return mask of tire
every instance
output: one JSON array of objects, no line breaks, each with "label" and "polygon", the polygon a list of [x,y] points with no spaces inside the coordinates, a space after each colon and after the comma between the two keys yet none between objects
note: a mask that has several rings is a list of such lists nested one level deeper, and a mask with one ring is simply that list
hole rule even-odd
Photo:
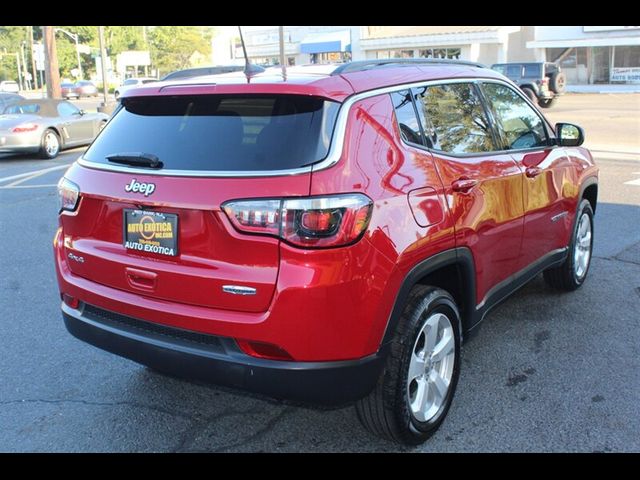
[{"label": "tire", "polygon": [[[374,390],[366,397],[357,402],[356,410],[361,423],[372,433],[390,440],[410,445],[416,445],[425,441],[436,432],[444,420],[453,399],[459,375],[460,365],[460,316],[454,299],[445,291],[436,287],[417,285],[410,293],[390,346],[384,368]],[[448,352],[438,361],[419,362],[421,355],[429,351],[434,352],[439,345],[441,351]],[[420,392],[428,400],[422,409],[418,408]],[[435,340],[429,333],[433,327],[437,327]],[[439,400],[431,394],[440,391]],[[442,388],[437,388],[433,380],[437,380]],[[424,372],[431,372],[426,378]]]},{"label": "tire", "polygon": [[59,153],[61,148],[61,143],[60,138],[56,132],[51,129],[47,129],[43,134],[41,141],[40,154],[41,158],[48,159],[52,159],[56,157]]},{"label": "tire", "polygon": [[580,287],[584,282],[588,273],[589,268],[592,255],[594,231],[593,225],[593,211],[590,202],[582,198],[574,224],[571,241],[567,258],[560,266],[545,270],[543,274],[545,280],[548,285],[557,290],[568,291],[573,291]]},{"label": "tire", "polygon": [[551,75],[549,82],[549,88],[554,92],[558,94],[565,92],[566,86],[566,75],[562,72],[556,72]]},{"label": "tire", "polygon": [[545,99],[541,99],[537,102],[541,108],[551,108],[556,103],[557,99],[557,98],[553,97],[555,98]]},{"label": "tire", "polygon": [[531,101],[531,103],[532,101],[535,105],[537,102],[538,101],[535,93],[531,88],[527,87],[521,87],[522,90]]}]

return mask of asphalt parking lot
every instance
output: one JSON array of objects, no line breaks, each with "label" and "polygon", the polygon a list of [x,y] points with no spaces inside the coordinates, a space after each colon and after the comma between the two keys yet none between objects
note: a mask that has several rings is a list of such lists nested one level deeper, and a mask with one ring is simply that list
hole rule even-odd
[{"label": "asphalt parking lot", "polygon": [[99,350],[75,339],[63,328],[52,256],[52,240],[57,224],[56,181],[84,149],[69,150],[50,162],[29,157],[0,157],[0,320],[2,327],[0,350],[0,451],[143,452],[257,452],[383,452],[404,451],[433,452],[504,451],[533,452],[640,452],[640,94],[565,95],[554,109],[544,111],[552,121],[572,121],[585,127],[588,142],[601,169],[599,200],[596,216],[594,256],[588,279],[582,289],[566,295],[550,292],[540,276],[488,315],[479,334],[464,347],[461,377],[453,405],[441,429],[424,446],[407,448],[372,437],[360,425],[352,408],[320,411],[252,397],[211,386],[195,384],[161,375],[134,363]]}]

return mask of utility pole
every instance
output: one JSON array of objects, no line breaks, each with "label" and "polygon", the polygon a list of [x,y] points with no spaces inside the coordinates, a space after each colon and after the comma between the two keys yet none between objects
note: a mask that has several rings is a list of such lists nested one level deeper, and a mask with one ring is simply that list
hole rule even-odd
[{"label": "utility pole", "polygon": [[43,33],[45,53],[45,75],[47,87],[47,94],[48,98],[61,98],[60,81],[59,69],[57,55],[54,30],[52,26],[43,26]]},{"label": "utility pole", "polygon": [[15,53],[17,66],[18,74],[18,82],[20,90],[24,89],[23,82],[20,59],[20,54],[17,52]]},{"label": "utility pole", "polygon": [[32,71],[34,86],[37,91],[38,87],[38,81],[36,65],[34,52],[33,41],[33,26],[28,26],[29,33],[29,37],[30,51],[32,66]]},{"label": "utility pole", "polygon": [[[142,26],[142,33],[143,37],[144,47],[147,51],[149,50],[147,36],[147,28],[146,26]],[[144,67],[144,73],[145,77],[148,76],[148,67],[146,64]]]},{"label": "utility pole", "polygon": [[31,83],[28,77],[29,74],[27,65],[25,57],[24,48],[26,44],[26,41],[22,41],[20,53],[21,53],[22,66],[24,75],[23,76],[26,89],[31,90]]},{"label": "utility pole", "polygon": [[102,112],[110,114],[113,109],[113,105],[108,104],[108,88],[107,71],[106,52],[104,38],[104,26],[98,26],[99,36],[99,42],[101,62],[102,75],[103,89],[103,101],[102,105],[98,107],[98,112]]},{"label": "utility pole", "polygon": [[279,26],[279,40],[280,58],[280,62],[283,76],[286,77],[286,70],[284,40],[284,28],[283,26]]}]

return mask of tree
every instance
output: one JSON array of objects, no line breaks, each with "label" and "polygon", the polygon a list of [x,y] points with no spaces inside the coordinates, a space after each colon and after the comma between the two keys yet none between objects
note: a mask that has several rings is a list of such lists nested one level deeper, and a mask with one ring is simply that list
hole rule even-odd
[{"label": "tree", "polygon": [[176,70],[182,69],[189,66],[189,59],[195,51],[210,57],[211,51],[211,41],[212,31],[211,27],[181,26],[157,26],[155,27],[150,27],[148,35],[151,53],[152,64],[164,74]]},{"label": "tree", "polygon": [[[22,42],[26,40],[26,27],[22,26],[0,26],[0,53],[13,54],[19,52],[22,45]],[[16,60],[14,55],[0,55],[0,81],[5,79],[12,80],[18,80],[18,76]]]}]

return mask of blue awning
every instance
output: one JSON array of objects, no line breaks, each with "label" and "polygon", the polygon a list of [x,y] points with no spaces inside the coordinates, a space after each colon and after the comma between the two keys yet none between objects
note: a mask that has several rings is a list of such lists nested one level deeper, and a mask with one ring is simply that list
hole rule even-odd
[{"label": "blue awning", "polygon": [[349,29],[344,31],[340,31],[318,34],[312,34],[305,36],[300,45],[300,49],[301,53],[315,54],[316,53],[341,52],[351,52],[351,37]]}]

